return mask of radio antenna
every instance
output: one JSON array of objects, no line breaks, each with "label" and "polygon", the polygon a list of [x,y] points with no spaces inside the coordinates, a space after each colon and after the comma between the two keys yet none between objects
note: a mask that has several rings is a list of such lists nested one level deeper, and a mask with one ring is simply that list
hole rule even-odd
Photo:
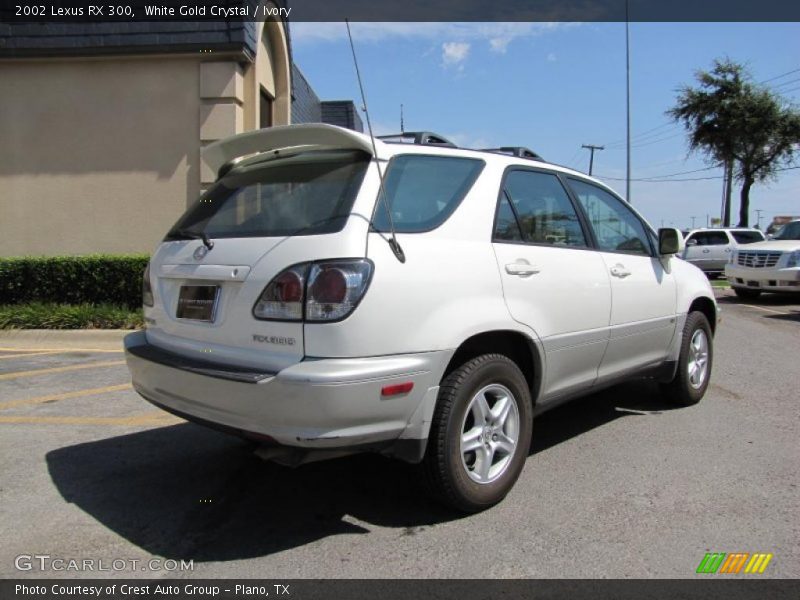
[{"label": "radio antenna", "polygon": [[348,19],[345,19],[349,41],[352,53],[364,111],[366,119],[375,161],[379,177],[379,193],[386,212],[392,238],[388,241],[389,245],[399,262],[404,263],[406,259],[404,253],[397,240],[395,229],[387,196],[385,190],[384,179],[378,155],[363,85],[357,60],[355,49]]}]

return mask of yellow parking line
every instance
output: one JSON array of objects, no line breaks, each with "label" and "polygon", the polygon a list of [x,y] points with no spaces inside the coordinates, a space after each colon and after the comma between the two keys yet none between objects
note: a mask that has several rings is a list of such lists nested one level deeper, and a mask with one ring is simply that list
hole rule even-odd
[{"label": "yellow parking line", "polygon": [[745,306],[765,311],[789,316],[793,313],[780,311],[761,306],[759,306],[748,304],[741,304],[741,306]]},{"label": "yellow parking line", "polygon": [[13,354],[0,354],[0,360],[4,359],[25,357],[32,356],[38,356],[56,354],[60,352],[54,351],[29,351],[25,352]]},{"label": "yellow parking line", "polygon": [[105,349],[83,348],[26,348],[4,347],[0,347],[0,352],[20,352],[29,353],[40,352],[67,353],[83,352],[100,353],[121,353],[125,351],[122,349],[115,350]]},{"label": "yellow parking line", "polygon": [[113,366],[125,364],[124,360],[112,361],[98,362],[60,367],[14,372],[0,375],[0,380],[4,380],[11,379],[63,372],[92,368],[96,368],[108,366]]},{"label": "yellow parking line", "polygon": [[34,397],[34,398],[23,399],[0,402],[0,410],[42,403],[101,394],[125,390],[133,388],[130,383],[118,385],[98,388],[79,390],[65,393]]},{"label": "yellow parking line", "polygon": [[126,426],[179,423],[181,420],[168,413],[159,411],[128,417],[102,417],[38,416],[0,416],[0,424],[45,424],[68,425],[115,425]]}]

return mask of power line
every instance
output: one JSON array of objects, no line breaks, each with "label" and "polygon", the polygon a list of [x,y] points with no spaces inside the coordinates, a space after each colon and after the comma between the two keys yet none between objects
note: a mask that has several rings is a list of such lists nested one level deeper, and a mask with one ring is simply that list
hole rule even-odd
[{"label": "power line", "polygon": [[[675,123],[667,122],[655,127],[647,130],[638,134],[632,136],[632,140],[639,138],[645,137],[649,137],[648,133],[649,134],[663,128],[671,125],[675,127]],[[626,140],[624,139],[619,139],[608,143],[607,146],[619,145],[620,144],[625,144]]]},{"label": "power line", "polygon": [[[658,177],[667,177],[665,176],[651,176],[653,177],[630,179],[632,181],[658,183],[667,182],[678,182],[695,181],[708,180],[723,179],[723,176],[713,176],[690,178],[685,178],[663,179]],[[610,176],[596,175],[597,178],[618,181],[625,181],[625,178],[613,177]],[[800,166],[780,168],[775,170],[778,172],[800,169]],[[707,169],[703,169],[695,171],[696,172],[720,167],[710,167]],[[685,173],[692,173],[690,171]]]},{"label": "power line", "polygon": [[[635,144],[642,144],[646,142],[652,141],[656,138],[660,138],[660,137],[670,133],[680,127],[676,125],[671,129],[669,129],[662,131],[650,134],[637,139],[631,140]],[[618,144],[606,144],[607,147],[611,149],[618,149],[624,146],[624,144]]]},{"label": "power line", "polygon": [[[708,176],[710,177],[687,178],[666,179],[648,178],[641,178],[631,179],[631,181],[642,182],[650,182],[655,183],[696,181],[707,180],[722,179],[722,176]],[[610,177],[601,175],[594,176],[601,179],[607,179],[617,181],[625,181],[625,178]]]},{"label": "power line", "polygon": [[763,84],[776,79],[779,79],[786,76],[796,72],[800,72],[800,68],[797,68],[781,74],[762,81],[758,83]]},{"label": "power line", "polygon": [[795,78],[779,84],[772,86],[773,90],[777,90],[777,89],[790,84],[796,83],[800,81],[800,78]]},{"label": "power line", "polygon": [[[635,144],[630,147],[635,148],[639,148],[644,147],[664,141],[676,138],[685,134],[684,130],[667,136]],[[619,150],[623,147],[614,147],[606,146],[606,149],[613,150]]]},{"label": "power line", "polygon": [[714,166],[692,170],[673,173],[669,174],[653,176],[649,176],[646,178],[664,178],[682,175],[689,174],[711,170],[715,169],[720,168],[719,164]]},{"label": "power line", "polygon": [[582,148],[580,147],[575,150],[575,151],[571,157],[565,164],[573,168],[575,167],[575,163],[578,158],[580,153],[581,153]]},{"label": "power line", "polygon": [[648,146],[657,143],[671,139],[673,139],[676,137],[683,136],[685,132],[681,131],[680,132],[673,134],[669,136],[649,141],[633,145],[632,147],[637,148]]}]

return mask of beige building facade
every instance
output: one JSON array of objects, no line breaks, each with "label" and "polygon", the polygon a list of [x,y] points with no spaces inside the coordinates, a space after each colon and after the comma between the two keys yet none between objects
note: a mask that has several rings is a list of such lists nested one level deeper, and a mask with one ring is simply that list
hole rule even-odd
[{"label": "beige building facade", "polygon": [[20,52],[18,57],[0,53],[0,256],[151,252],[178,217],[215,178],[202,161],[202,147],[218,139],[264,126],[289,124],[291,117],[291,60],[286,28],[282,22],[248,23],[241,43],[208,44],[184,39],[173,47],[112,47],[101,52],[79,48],[42,55]]}]

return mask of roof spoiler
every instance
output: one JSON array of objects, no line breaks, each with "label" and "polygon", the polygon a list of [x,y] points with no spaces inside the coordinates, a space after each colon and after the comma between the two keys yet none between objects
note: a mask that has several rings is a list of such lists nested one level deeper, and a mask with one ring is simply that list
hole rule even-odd
[{"label": "roof spoiler", "polygon": [[271,127],[247,132],[217,141],[203,148],[202,155],[206,163],[218,176],[222,176],[234,162],[243,157],[280,150],[285,148],[306,147],[310,150],[317,149],[349,149],[360,150],[372,155],[373,151],[369,137],[352,130],[327,124],[317,123]]}]

